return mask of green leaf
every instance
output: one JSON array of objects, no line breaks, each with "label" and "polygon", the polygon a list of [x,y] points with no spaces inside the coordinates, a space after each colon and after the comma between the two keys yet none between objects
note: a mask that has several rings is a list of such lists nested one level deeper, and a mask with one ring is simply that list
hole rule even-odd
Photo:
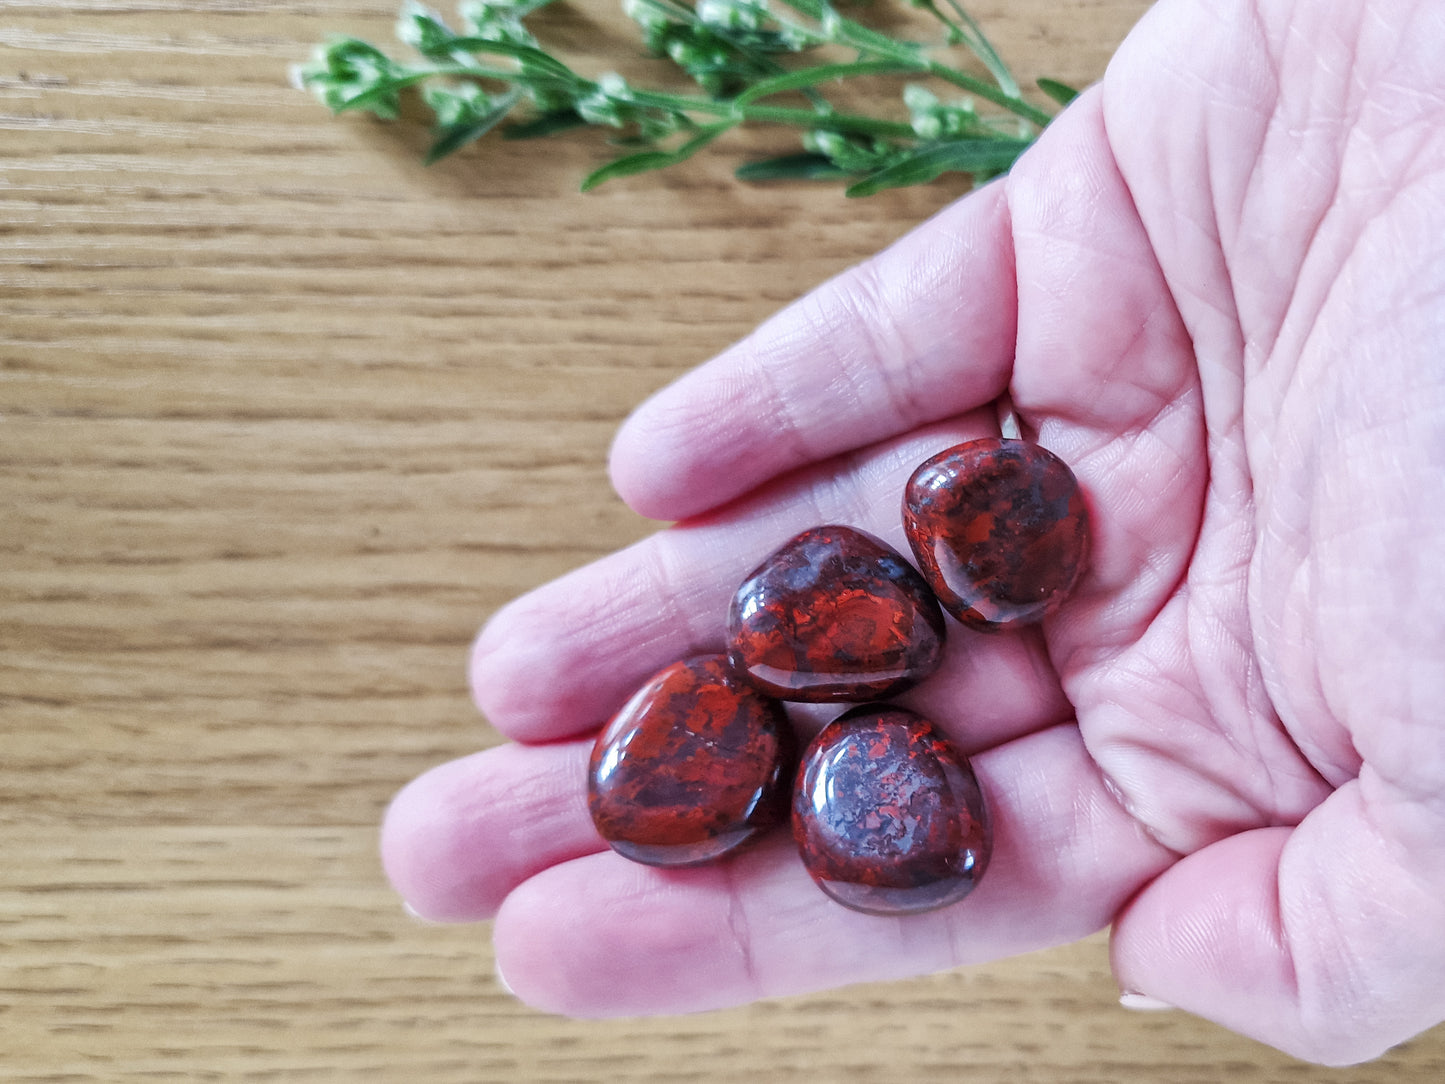
[{"label": "green leaf", "polygon": [[311,62],[298,72],[302,84],[335,113],[351,110],[368,110],[385,119],[395,119],[398,106],[399,77],[405,70],[372,45],[354,38],[335,38],[316,49]]},{"label": "green leaf", "polygon": [[399,90],[418,80],[397,80],[380,83],[360,93],[343,98],[338,98],[328,103],[335,114],[351,111],[369,111],[384,120],[396,120],[399,114]]},{"label": "green leaf", "polygon": [[1039,78],[1036,85],[1050,98],[1061,106],[1068,106],[1081,92],[1059,81],[1047,78]]},{"label": "green leaf", "polygon": [[523,19],[553,2],[555,0],[527,0],[519,3],[515,1],[508,5],[512,14],[519,19]]},{"label": "green leaf", "polygon": [[555,133],[585,126],[589,123],[573,109],[569,108],[546,113],[528,120],[507,126],[502,132],[502,138],[508,140],[526,140],[545,137]]},{"label": "green leaf", "polygon": [[404,0],[395,31],[398,39],[429,58],[443,57],[447,55],[451,43],[457,37],[437,14],[415,0]]},{"label": "green leaf", "polygon": [[314,63],[307,71],[307,79],[328,78],[340,82],[351,82],[372,80],[391,74],[397,65],[393,60],[370,43],[351,37],[334,37],[318,48]]},{"label": "green leaf", "polygon": [[846,195],[853,197],[872,195],[885,189],[927,183],[947,172],[981,173],[1007,170],[1031,143],[1027,140],[1011,140],[973,139],[952,141],[928,147],[869,175],[846,190]]},{"label": "green leaf", "polygon": [[474,53],[482,53],[509,57],[533,66],[537,70],[564,80],[575,81],[580,79],[571,69],[541,49],[529,46],[477,37],[465,36],[454,38],[449,44],[453,50]]},{"label": "green leaf", "polygon": [[452,126],[441,131],[438,138],[429,149],[425,157],[425,164],[429,165],[453,153],[462,147],[480,138],[502,121],[521,98],[521,92],[515,89],[498,97],[492,109],[472,122]]},{"label": "green leaf", "polygon": [[736,108],[741,108],[764,97],[779,93],[813,87],[823,83],[858,76],[894,73],[919,70],[917,68],[892,61],[871,61],[820,65],[761,80],[745,91],[733,98],[731,104]]},{"label": "green leaf", "polygon": [[455,83],[449,82],[432,82],[422,86],[421,95],[427,106],[434,111],[436,129],[447,129],[477,123],[493,106],[496,100],[476,82]]},{"label": "green leaf", "polygon": [[816,180],[834,180],[852,175],[837,167],[827,156],[820,154],[798,153],[746,163],[735,170],[735,175],[739,180],[750,182],[799,179]]},{"label": "green leaf", "polygon": [[735,125],[732,121],[710,126],[672,151],[648,151],[624,156],[610,162],[588,175],[581,184],[581,191],[587,191],[610,180],[668,167],[685,161],[708,143]]},{"label": "green leaf", "polygon": [[679,161],[673,152],[653,151],[634,154],[621,157],[594,171],[585,178],[580,187],[581,191],[588,191],[609,180],[667,167]]}]

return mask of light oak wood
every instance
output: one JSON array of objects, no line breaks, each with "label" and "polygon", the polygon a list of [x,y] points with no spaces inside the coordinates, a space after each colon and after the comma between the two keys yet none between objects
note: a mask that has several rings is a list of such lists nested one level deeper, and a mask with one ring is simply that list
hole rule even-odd
[{"label": "light oak wood", "polygon": [[[474,148],[429,171],[417,164],[424,132],[327,114],[286,85],[286,67],[330,30],[389,40],[393,0],[11,0],[0,8],[0,600],[0,1078],[16,1081],[652,1081],[1425,1082],[1445,1077],[1445,1033],[1435,1031],[1370,1067],[1325,1074],[1182,1014],[1136,1015],[1117,1009],[1103,938],[983,968],[682,1019],[579,1024],[519,1007],[494,982],[485,928],[425,927],[406,917],[378,871],[374,827],[391,792],[426,766],[498,741],[471,709],[462,676],[466,644],[481,620],[504,600],[649,530],[610,494],[603,465],[613,427],[644,395],[737,337],[781,304],[896,237],[961,191],[951,183],[851,203],[835,189],[740,187],[728,174],[743,153],[790,146],[775,133],[749,132],[679,170],[578,195],[574,185],[602,151],[592,139]],[[1144,0],[990,0],[973,7],[1023,74],[1095,79]],[[576,3],[558,30],[579,66],[637,52],[611,3]]]}]

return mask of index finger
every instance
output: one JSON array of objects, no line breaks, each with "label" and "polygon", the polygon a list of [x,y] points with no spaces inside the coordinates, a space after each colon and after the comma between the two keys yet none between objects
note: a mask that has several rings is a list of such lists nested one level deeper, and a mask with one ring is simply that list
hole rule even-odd
[{"label": "index finger", "polygon": [[639,513],[658,519],[685,519],[737,497],[778,474],[966,412],[998,398],[1008,385],[1014,351],[1017,307],[1012,244],[1002,185],[992,185],[958,202],[875,257],[847,271],[780,312],[732,348],[663,389],[637,409],[618,434],[610,460],[613,482],[622,498]]}]

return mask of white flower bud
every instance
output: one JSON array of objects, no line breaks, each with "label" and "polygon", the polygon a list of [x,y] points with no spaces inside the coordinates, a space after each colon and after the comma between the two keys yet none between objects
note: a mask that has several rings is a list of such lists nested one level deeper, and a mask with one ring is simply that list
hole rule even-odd
[{"label": "white flower bud", "polygon": [[903,93],[903,99],[906,106],[911,113],[916,113],[930,110],[938,106],[939,100],[929,89],[920,84],[910,83],[905,86]]}]

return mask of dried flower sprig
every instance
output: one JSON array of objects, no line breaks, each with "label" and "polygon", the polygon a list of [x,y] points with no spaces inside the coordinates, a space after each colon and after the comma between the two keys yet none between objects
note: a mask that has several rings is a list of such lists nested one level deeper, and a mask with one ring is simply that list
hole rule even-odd
[{"label": "dried flower sprig", "polygon": [[[968,173],[978,183],[1007,170],[1052,118],[1024,97],[1014,77],[973,18],[954,0],[909,0],[938,19],[944,30],[943,49],[901,40],[841,15],[829,0],[623,0],[650,54],[668,59],[697,83],[700,95],[634,87],[614,73],[587,79],[546,50],[523,20],[555,0],[467,0],[459,6],[460,31],[415,0],[404,0],[396,35],[421,58],[407,64],[356,38],[336,38],[318,47],[311,63],[296,68],[296,79],[336,113],[365,110],[387,120],[398,117],[402,92],[415,87],[436,118],[428,162],[452,153],[499,126],[506,139],[536,138],[587,125],[612,129],[624,152],[585,177],[582,188],[682,162],[725,133],[748,122],[792,126],[802,131],[802,152],[746,163],[735,172],[748,181],[791,178],[846,179],[850,197],[926,182],[948,172]],[[826,97],[827,89],[849,79],[883,74],[926,79],[966,93],[947,101],[921,82],[906,82],[901,95],[907,119],[837,109]],[[949,47],[964,47],[984,72],[975,75],[938,58]],[[1053,79],[1037,82],[1050,99],[1065,106],[1077,92]],[[818,57],[823,48],[854,54],[843,61]]]}]

